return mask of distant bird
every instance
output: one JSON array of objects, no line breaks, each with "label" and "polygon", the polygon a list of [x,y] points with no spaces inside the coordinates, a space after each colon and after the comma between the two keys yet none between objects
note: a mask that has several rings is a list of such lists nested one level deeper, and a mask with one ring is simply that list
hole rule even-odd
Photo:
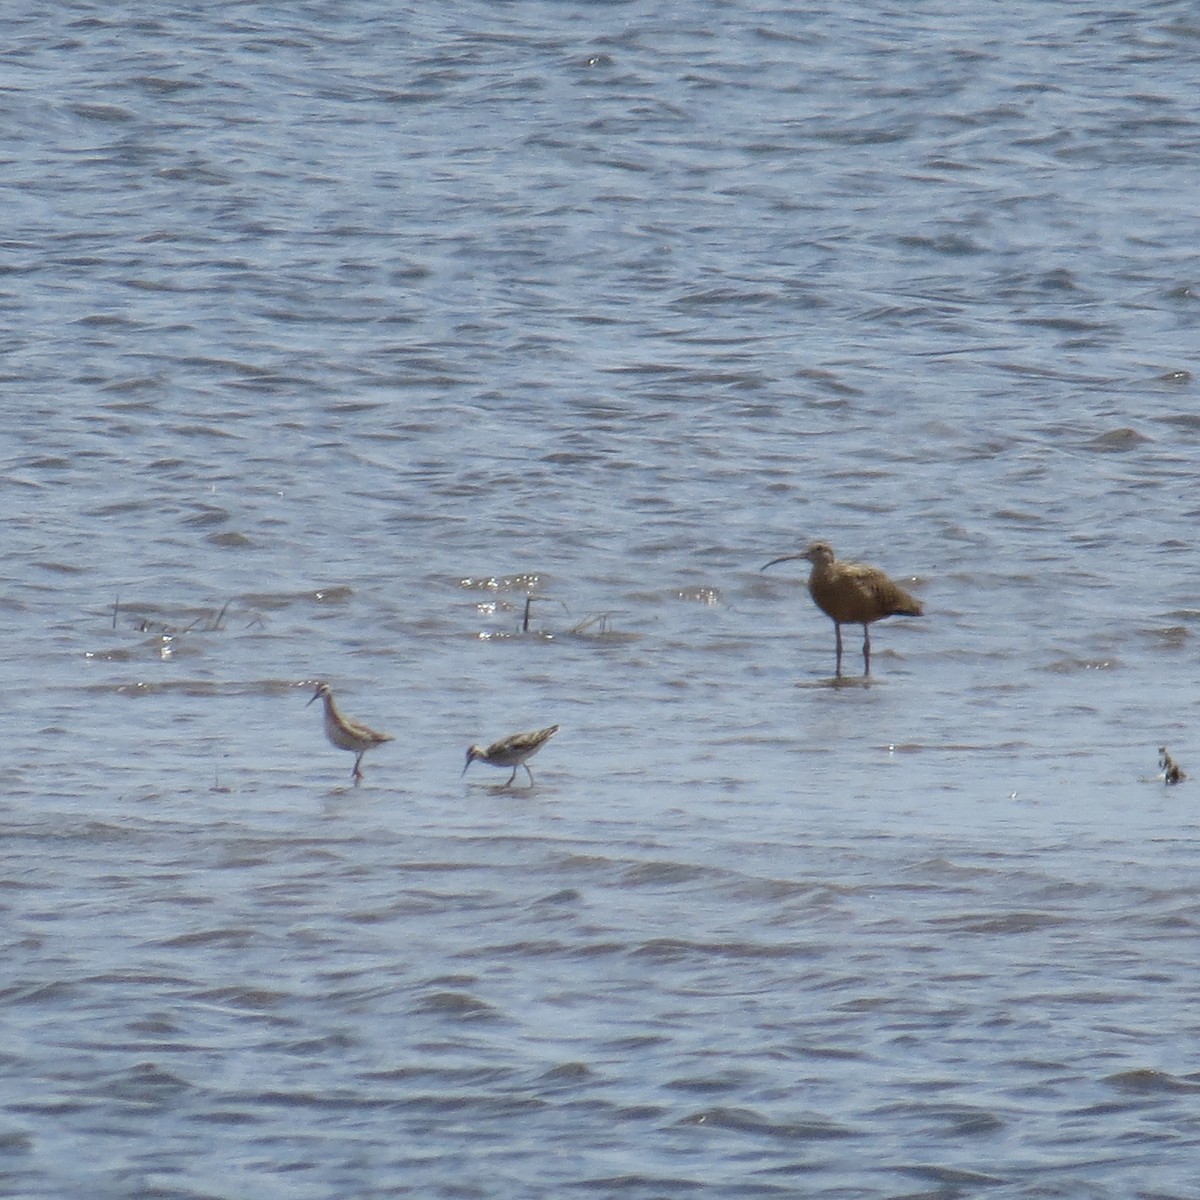
[{"label": "distant bird", "polygon": [[535,731],[518,733],[499,740],[484,748],[477,745],[470,746],[467,752],[463,775],[474,760],[478,760],[494,767],[513,767],[512,774],[503,786],[510,787],[516,776],[518,767],[524,767],[529,778],[531,788],[534,784],[534,777],[526,761],[539,751],[561,727],[557,725]]},{"label": "distant bird", "polygon": [[813,564],[807,587],[815,603],[835,623],[836,645],[836,675],[840,678],[843,652],[841,625],[847,623],[862,624],[864,632],[863,652],[864,677],[870,675],[870,623],[894,615],[923,616],[923,605],[875,566],[855,562],[837,561],[830,543],[814,540],[803,553],[776,558],[765,564],[761,571],[781,562],[803,559]]},{"label": "distant bird", "polygon": [[1160,746],[1159,751],[1159,766],[1163,773],[1164,783],[1168,785],[1174,785],[1186,780],[1187,776],[1172,757],[1165,746]]},{"label": "distant bird", "polygon": [[324,701],[324,729],[329,742],[337,748],[357,753],[352,774],[356,786],[363,777],[361,762],[365,751],[395,739],[391,735],[378,732],[343,715],[338,708],[328,684],[321,682],[306,707],[319,698]]}]

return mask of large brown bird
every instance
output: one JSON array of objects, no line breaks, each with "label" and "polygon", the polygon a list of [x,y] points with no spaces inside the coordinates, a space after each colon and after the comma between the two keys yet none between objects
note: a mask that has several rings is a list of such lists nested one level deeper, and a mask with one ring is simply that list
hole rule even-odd
[{"label": "large brown bird", "polygon": [[894,615],[920,616],[924,613],[922,604],[875,566],[856,562],[837,561],[830,543],[814,540],[803,553],[776,558],[765,564],[762,570],[781,562],[803,559],[813,564],[807,586],[814,603],[835,623],[836,645],[836,675],[840,678],[843,650],[841,626],[846,623],[862,624],[864,631],[863,653],[865,677],[870,674],[870,623]]}]

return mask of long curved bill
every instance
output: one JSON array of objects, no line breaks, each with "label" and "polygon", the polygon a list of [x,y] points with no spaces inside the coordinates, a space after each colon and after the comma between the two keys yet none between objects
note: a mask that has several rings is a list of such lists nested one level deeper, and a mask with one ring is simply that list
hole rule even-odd
[{"label": "long curved bill", "polygon": [[805,554],[793,554],[773,559],[760,568],[760,572],[770,567],[783,562],[800,560],[805,558]]}]

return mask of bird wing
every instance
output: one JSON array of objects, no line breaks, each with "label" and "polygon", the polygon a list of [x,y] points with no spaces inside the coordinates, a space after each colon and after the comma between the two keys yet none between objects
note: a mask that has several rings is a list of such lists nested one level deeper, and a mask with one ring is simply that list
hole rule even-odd
[{"label": "bird wing", "polygon": [[892,614],[921,615],[922,607],[918,601],[886,575],[881,569],[865,563],[849,562],[839,565],[845,578],[851,581],[853,587],[863,598],[869,609],[880,616]]}]

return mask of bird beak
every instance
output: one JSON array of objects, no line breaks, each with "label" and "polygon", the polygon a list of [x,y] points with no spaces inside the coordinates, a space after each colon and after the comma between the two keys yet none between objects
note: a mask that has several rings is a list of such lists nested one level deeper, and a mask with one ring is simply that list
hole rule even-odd
[{"label": "bird beak", "polygon": [[320,697],[320,691],[314,693],[314,694],[306,704],[305,707],[309,706]]},{"label": "bird beak", "polygon": [[799,560],[806,558],[806,554],[793,554],[776,558],[766,563],[759,571],[763,571],[770,567],[783,562]]}]

